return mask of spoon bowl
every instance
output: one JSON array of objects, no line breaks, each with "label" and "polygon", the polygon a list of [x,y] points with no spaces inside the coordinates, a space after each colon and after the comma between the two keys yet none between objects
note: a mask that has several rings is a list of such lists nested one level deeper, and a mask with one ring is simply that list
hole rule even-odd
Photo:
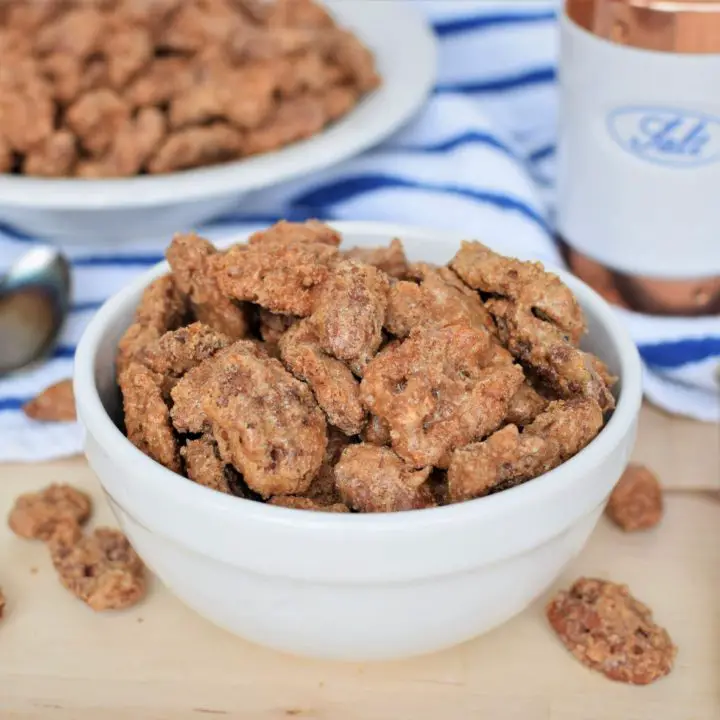
[{"label": "spoon bowl", "polygon": [[24,254],[0,280],[0,376],[20,369],[48,355],[55,346],[61,329],[68,312],[71,285],[68,261],[58,250],[47,247],[37,247]]}]

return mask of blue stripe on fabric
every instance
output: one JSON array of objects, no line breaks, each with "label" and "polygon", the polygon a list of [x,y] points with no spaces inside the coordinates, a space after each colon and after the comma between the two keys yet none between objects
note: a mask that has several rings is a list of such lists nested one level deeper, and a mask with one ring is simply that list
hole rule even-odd
[{"label": "blue stripe on fabric", "polygon": [[308,207],[320,207],[344,202],[364,193],[390,188],[424,190],[460,196],[476,201],[492,205],[500,209],[517,212],[533,222],[550,235],[550,228],[544,218],[524,202],[503,193],[488,191],[481,191],[458,185],[417,182],[399,177],[379,174],[375,175],[368,174],[354,177],[347,177],[332,184],[321,186],[295,199],[296,204]]},{"label": "blue stripe on fabric", "polygon": [[25,404],[31,400],[30,396],[26,398],[12,397],[5,398],[0,398],[0,411],[16,411],[21,409]]},{"label": "blue stripe on fabric", "polygon": [[73,303],[70,308],[70,313],[79,313],[97,310],[101,307],[104,301],[87,301],[81,302]]},{"label": "blue stripe on fabric", "polygon": [[393,145],[387,149],[395,151],[411,151],[429,153],[445,153],[466,145],[485,145],[494,148],[517,160],[517,154],[507,145],[492,135],[488,133],[477,131],[470,131],[433,144],[413,145]]},{"label": "blue stripe on fabric", "polygon": [[162,254],[141,255],[139,254],[129,254],[127,255],[93,255],[73,258],[71,261],[72,266],[77,268],[84,267],[95,267],[118,266],[128,267],[135,266],[147,267],[158,263],[165,259]]},{"label": "blue stripe on fabric", "polygon": [[52,354],[52,358],[57,359],[73,359],[76,351],[76,347],[72,345],[60,345],[55,348]]},{"label": "blue stripe on fabric", "polygon": [[555,11],[538,11],[540,12],[486,14],[477,16],[456,18],[434,22],[433,27],[438,37],[443,37],[493,28],[500,26],[523,25],[556,21]]},{"label": "blue stripe on fabric", "polygon": [[556,69],[553,65],[534,69],[508,76],[492,78],[476,81],[472,80],[438,84],[435,88],[434,93],[481,93],[500,92],[525,88],[542,84],[555,83],[557,76]]},{"label": "blue stripe on fabric", "polygon": [[639,346],[640,354],[648,365],[659,368],[677,368],[687,364],[694,363],[720,356],[720,337],[705,337],[707,338],[689,339],[653,344],[643,344]]},{"label": "blue stripe on fabric", "polygon": [[548,158],[555,154],[556,150],[556,146],[554,144],[550,144],[537,149],[535,151],[531,152],[528,158],[529,161],[534,163],[539,162]]}]

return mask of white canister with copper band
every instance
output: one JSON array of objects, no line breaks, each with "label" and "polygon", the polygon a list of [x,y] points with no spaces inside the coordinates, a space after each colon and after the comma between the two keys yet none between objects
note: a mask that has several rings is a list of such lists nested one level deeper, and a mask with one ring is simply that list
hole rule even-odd
[{"label": "white canister with copper band", "polygon": [[660,314],[720,314],[720,0],[566,0],[561,26],[561,121],[558,152],[558,227],[572,269],[612,301],[635,310]]}]

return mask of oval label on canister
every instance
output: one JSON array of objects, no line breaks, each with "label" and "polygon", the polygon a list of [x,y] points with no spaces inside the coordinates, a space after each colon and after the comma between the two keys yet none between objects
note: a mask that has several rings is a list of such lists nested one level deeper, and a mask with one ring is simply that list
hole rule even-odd
[{"label": "oval label on canister", "polygon": [[623,149],[642,160],[673,167],[696,167],[720,160],[720,118],[694,111],[663,107],[632,106],[616,108],[607,117],[607,128],[612,139]]}]

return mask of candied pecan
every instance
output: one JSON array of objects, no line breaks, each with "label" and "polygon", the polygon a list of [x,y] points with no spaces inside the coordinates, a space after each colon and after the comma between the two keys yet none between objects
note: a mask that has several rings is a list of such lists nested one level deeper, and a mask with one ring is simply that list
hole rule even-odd
[{"label": "candied pecan", "polygon": [[421,284],[405,281],[398,282],[391,287],[388,300],[388,308],[385,325],[390,332],[399,337],[407,337],[413,329],[425,325],[437,324],[466,323],[477,329],[495,332],[495,324],[476,292],[470,290],[448,271],[444,275],[441,271],[425,267]]},{"label": "candied pecan", "polygon": [[75,523],[84,523],[88,518],[92,509],[90,497],[83,492],[67,484],[53,484],[40,491],[21,495],[17,498],[8,518],[9,527],[17,535],[24,538],[32,538],[48,541],[60,522],[69,520]]},{"label": "candied pecan", "polygon": [[603,421],[602,411],[595,401],[585,398],[575,398],[570,400],[551,402],[546,411],[542,413],[520,433],[516,425],[507,425],[482,442],[472,443],[455,450],[452,456],[448,472],[449,493],[452,500],[457,502],[483,496],[519,484],[551,470],[575,455],[595,437],[602,427]]},{"label": "candied pecan", "polygon": [[613,409],[615,402],[607,383],[615,381],[600,360],[572,345],[555,325],[544,321],[525,311],[515,303],[504,300],[491,300],[486,305],[495,318],[500,339],[514,356],[529,366],[555,390],[561,397],[568,398],[579,395],[595,399],[604,410]]},{"label": "candied pecan", "polygon": [[68,8],[66,3],[49,0],[30,2],[19,2],[15,0],[8,0],[6,8],[0,8],[0,11],[5,9],[4,24],[8,27],[30,34],[49,22],[53,21]]},{"label": "candied pecan", "polygon": [[166,256],[174,274],[179,289],[189,297],[191,306],[196,319],[227,335],[233,340],[242,339],[248,332],[248,311],[246,307],[241,307],[221,292],[215,273],[215,261],[221,257],[211,243],[193,233],[176,235],[166,252]]},{"label": "candied pecan", "polygon": [[71,517],[67,517],[59,520],[54,526],[49,536],[46,541],[52,559],[58,558],[65,554],[82,539],[83,535],[82,529],[77,520]]},{"label": "candied pecan", "polygon": [[325,281],[329,273],[328,266],[337,253],[337,248],[321,243],[299,243],[290,245],[283,243],[263,243],[259,245],[235,245],[217,261],[216,267],[218,283],[221,291],[235,299],[253,302],[275,313],[306,316],[312,312],[313,289]]},{"label": "candied pecan", "polygon": [[320,52],[314,49],[310,49],[285,58],[278,64],[277,87],[281,97],[293,97],[306,92],[316,93],[322,91],[332,83],[332,76],[330,67],[326,64]]},{"label": "candied pecan", "polygon": [[350,444],[351,440],[341,431],[329,424],[327,430],[327,444],[322,464],[318,472],[307,489],[302,496],[323,505],[332,505],[340,502],[340,497],[335,480],[335,473],[334,469],[344,449]]},{"label": "candied pecan", "polygon": [[77,158],[77,154],[75,138],[70,132],[60,130],[49,136],[43,141],[29,150],[24,159],[22,171],[27,175],[50,177],[63,177],[71,174]]},{"label": "candied pecan", "polygon": [[345,513],[349,512],[349,508],[345,505],[341,503],[327,504],[322,504],[306,497],[292,496],[277,496],[269,499],[268,504],[281,507],[304,510],[324,512]]},{"label": "candied pecan", "polygon": [[364,94],[377,88],[381,81],[376,69],[373,56],[369,49],[356,37],[349,31],[337,29],[331,32],[323,34],[322,41],[327,58],[339,67],[342,72],[343,79],[351,82]]},{"label": "candied pecan", "polygon": [[461,248],[449,264],[465,283],[475,290],[501,296],[512,301],[525,312],[532,313],[559,328],[572,344],[576,345],[586,328],[582,311],[570,289],[555,275],[546,271],[541,263],[525,262],[497,254],[479,242],[463,242]]},{"label": "candied pecan", "polygon": [[247,22],[241,14],[235,11],[231,0],[186,0],[172,16],[158,39],[158,44],[161,48],[175,51],[186,52],[198,51],[207,46],[223,43],[228,37],[242,32]]},{"label": "candied pecan", "polygon": [[408,269],[408,263],[401,240],[395,237],[387,247],[355,247],[348,250],[343,253],[345,257],[371,265],[381,270],[391,277],[402,279],[406,277]]},{"label": "candied pecan", "polygon": [[[355,87],[344,85],[336,85],[325,88],[319,95],[324,113],[328,122],[333,122],[338,120],[350,112],[357,105],[359,98],[359,93]],[[372,262],[369,264],[375,264],[392,276],[397,271],[393,265],[389,265],[389,270],[381,265]],[[388,257],[388,265],[394,261]]]},{"label": "candied pecan", "polygon": [[50,90],[54,99],[66,104],[74,101],[81,91],[83,70],[83,60],[74,55],[62,52],[56,52],[40,60],[40,67],[43,77],[49,81]]},{"label": "candied pecan", "polygon": [[352,260],[346,260],[337,264],[319,290],[313,308],[311,320],[317,332],[320,347],[328,353],[341,360],[366,364],[377,351],[382,341],[382,328],[387,307],[389,283],[386,275],[372,266]]},{"label": "candied pecan", "polygon": [[132,360],[137,358],[146,346],[156,340],[166,331],[176,329],[184,320],[187,313],[187,299],[179,289],[172,275],[167,274],[151,282],[145,290],[135,313],[135,322],[128,328],[119,342],[116,363],[117,374],[121,374]]},{"label": "candied pecan", "polygon": [[392,512],[425,508],[434,506],[435,502],[427,481],[431,471],[430,467],[417,470],[408,465],[389,448],[363,444],[349,445],[344,451],[335,467],[335,476],[338,489],[343,502],[350,507],[361,512]]},{"label": "candied pecan", "polygon": [[122,392],[126,433],[129,440],[144,453],[172,471],[179,472],[181,468],[177,444],[170,422],[169,410],[163,397],[162,377],[139,363],[131,362],[119,376],[119,385]]},{"label": "candied pecan", "polygon": [[90,153],[95,156],[100,156],[110,149],[116,134],[130,120],[130,111],[129,107],[118,94],[109,89],[98,89],[82,96],[69,107],[66,114],[66,121],[70,129],[75,132],[82,146]]},{"label": "candied pecan", "polygon": [[262,126],[252,130],[245,136],[244,151],[247,156],[270,151],[297,141],[310,137],[318,132],[324,127],[328,120],[322,99],[311,95],[299,95],[278,105],[275,111]]},{"label": "candied pecan", "polygon": [[663,514],[663,500],[662,489],[656,476],[645,466],[631,463],[624,472],[611,494],[606,509],[606,513],[611,520],[624,530],[629,532],[648,529],[653,527],[659,523]]},{"label": "candied pecan", "polygon": [[107,60],[108,78],[111,86],[116,89],[121,89],[149,63],[153,57],[154,50],[150,33],[146,28],[136,25],[120,25],[109,32],[104,43],[105,56]]},{"label": "candied pecan", "polygon": [[209,419],[222,458],[239,471],[250,488],[264,497],[289,494],[300,494],[307,490],[322,462],[327,443],[325,419],[308,387],[291,376],[277,360],[259,356],[259,352],[249,352],[243,344],[235,343],[236,352],[222,356],[215,364],[216,372],[204,389],[203,408]]},{"label": "candied pecan", "polygon": [[171,56],[169,57],[156,57],[144,71],[130,83],[124,92],[124,98],[133,108],[147,106],[157,106],[168,102],[188,87],[191,81],[189,70],[191,66],[188,58]]},{"label": "candied pecan", "polygon": [[187,372],[174,386],[171,391],[172,405],[171,416],[174,427],[179,431],[185,433],[198,433],[210,431],[210,422],[203,407],[207,387],[227,358],[231,358],[241,352],[251,354],[257,358],[267,357],[258,344],[248,340],[239,340],[232,345],[216,353],[213,357],[202,362],[196,367]]},{"label": "candied pecan", "polygon": [[51,135],[54,130],[54,104],[52,100],[50,86],[38,73],[37,67],[32,59],[26,58],[7,66],[0,65],[0,136],[4,137],[10,147],[20,153],[28,152]]},{"label": "candied pecan", "polygon": [[48,386],[37,396],[23,406],[23,411],[25,415],[35,420],[46,421],[76,421],[76,413],[72,379],[65,379]]},{"label": "candied pecan", "polygon": [[[260,126],[274,108],[274,95],[278,81],[277,70],[268,64],[256,63],[236,70],[221,72],[215,71],[210,79],[204,78],[173,99],[170,106],[169,115],[171,127],[178,128],[205,123],[215,120],[225,120],[242,129],[252,129]],[[242,93],[237,91],[237,87],[243,87]]]},{"label": "candied pecan", "polygon": [[333,28],[335,24],[329,12],[319,4],[310,0],[277,0],[270,6],[265,17],[266,24],[273,28],[277,27],[282,28],[288,27],[295,28],[317,28],[322,29]]},{"label": "candied pecan", "polygon": [[250,61],[274,60],[286,56],[294,55],[311,49],[317,41],[317,34],[313,29],[293,28],[254,28],[248,27],[242,33],[228,37],[225,47],[229,60],[234,64]]},{"label": "candied pecan", "polygon": [[291,372],[299,379],[307,382],[314,394],[319,405],[327,415],[329,422],[349,436],[356,435],[361,431],[365,421],[365,411],[360,400],[360,392],[359,383],[350,370],[343,362],[325,354],[319,345],[319,339],[309,320],[305,319],[297,323],[279,339],[279,348],[282,360]]},{"label": "candied pecan", "polygon": [[184,460],[188,477],[196,483],[217,491],[228,494],[232,494],[228,481],[229,470],[219,456],[217,445],[212,437],[207,434],[197,440],[188,440],[187,444],[181,448],[181,455]]},{"label": "candied pecan", "polygon": [[389,425],[393,449],[405,460],[417,467],[446,465],[448,454],[454,449],[494,431],[504,419],[510,400],[524,379],[521,368],[508,362],[501,364],[495,363],[495,344],[489,333],[463,325],[421,327],[400,343],[390,345],[373,359],[367,367],[361,386],[361,395],[366,406]]},{"label": "candied pecan", "polygon": [[535,389],[530,381],[527,378],[511,399],[505,420],[509,424],[514,424],[522,427],[530,423],[541,413],[547,409],[549,400],[544,397]]},{"label": "candied pecan", "polygon": [[166,394],[184,374],[232,343],[231,338],[202,323],[194,323],[166,333],[143,350],[139,358],[150,370],[164,377],[163,388]]},{"label": "candied pecan", "polygon": [[166,134],[165,119],[163,114],[155,108],[142,108],[134,119],[128,121],[119,129],[107,154],[97,160],[89,160],[78,163],[77,176],[90,178],[131,176],[138,173]]},{"label": "candied pecan", "polygon": [[0,619],[2,619],[6,603],[6,600],[1,588],[0,589]]},{"label": "candied pecan", "polygon": [[164,173],[193,168],[203,165],[222,162],[234,159],[241,155],[243,150],[243,134],[224,123],[213,123],[207,126],[187,128],[169,135],[149,161],[148,170],[152,173]]},{"label": "candied pecan", "polygon": [[135,604],[144,597],[146,590],[145,570],[142,562],[121,532],[110,528],[98,528],[91,534],[79,540],[75,545],[53,554],[53,563],[63,586],[96,611],[127,608]]},{"label": "candied pecan", "polygon": [[340,234],[329,226],[317,220],[311,219],[302,223],[298,223],[281,220],[265,230],[255,232],[248,240],[248,245],[269,244],[286,244],[307,243],[311,244],[318,243],[336,247],[340,245],[342,239]]},{"label": "candied pecan", "polygon": [[72,10],[52,22],[46,23],[40,28],[35,39],[36,51],[42,55],[61,52],[73,55],[79,58],[85,58],[98,51],[102,50],[106,41],[104,16],[99,10],[91,5]]},{"label": "candied pecan", "polygon": [[592,578],[580,578],[566,591],[559,592],[548,605],[546,611],[549,623],[565,646],[581,663],[613,680],[640,685],[649,684],[668,674],[672,669],[677,650],[666,630],[655,623],[650,609],[631,595],[627,586]]}]

